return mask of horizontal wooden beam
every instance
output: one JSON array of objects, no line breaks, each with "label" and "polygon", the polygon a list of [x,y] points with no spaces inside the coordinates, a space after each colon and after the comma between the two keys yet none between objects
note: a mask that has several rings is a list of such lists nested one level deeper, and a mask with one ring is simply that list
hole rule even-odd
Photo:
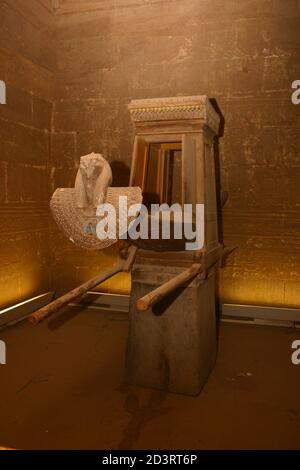
[{"label": "horizontal wooden beam", "polygon": [[137,249],[133,246],[128,249],[127,258],[121,259],[113,266],[101,272],[100,274],[81,285],[75,288],[34,313],[33,313],[27,318],[31,324],[37,324],[58,311],[65,306],[77,299],[82,297],[98,285],[120,272],[126,272],[130,271],[136,255]]},{"label": "horizontal wooden beam", "polygon": [[136,309],[142,312],[147,310],[165,297],[177,288],[183,285],[187,282],[193,278],[202,271],[201,264],[194,264],[189,268],[173,278],[138,300],[136,303]]}]

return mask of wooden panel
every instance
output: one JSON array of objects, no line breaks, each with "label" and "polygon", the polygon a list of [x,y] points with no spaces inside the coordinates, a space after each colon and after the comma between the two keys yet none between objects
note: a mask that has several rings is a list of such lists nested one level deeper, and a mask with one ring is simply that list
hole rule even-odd
[{"label": "wooden panel", "polygon": [[196,162],[197,158],[201,158],[201,155],[197,155],[196,139],[194,135],[183,134],[182,147],[183,147],[182,158],[183,182],[183,187],[182,191],[184,196],[183,201],[184,204],[196,204],[197,200],[197,192],[196,187],[201,181],[199,183],[199,177],[201,180],[201,176],[197,172],[197,166]]},{"label": "wooden panel", "polygon": [[216,195],[216,187],[214,165],[214,158],[212,148],[212,143],[205,143],[204,146],[205,174],[205,237],[208,250],[210,250],[217,245],[218,241],[217,212]]},{"label": "wooden panel", "polygon": [[147,169],[148,155],[148,150],[149,146],[143,138],[137,137],[135,143],[133,159],[131,174],[130,185],[133,186],[139,186],[143,190],[145,186],[145,182]]}]

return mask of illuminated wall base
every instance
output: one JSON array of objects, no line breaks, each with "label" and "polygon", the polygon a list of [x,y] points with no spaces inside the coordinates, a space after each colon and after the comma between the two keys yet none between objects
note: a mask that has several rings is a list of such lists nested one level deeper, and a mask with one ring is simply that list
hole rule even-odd
[{"label": "illuminated wall base", "polygon": [[221,319],[227,321],[235,321],[239,320],[244,323],[267,324],[271,325],[292,327],[293,326],[300,326],[300,309],[261,306],[249,305],[227,304],[223,304],[221,308]]},{"label": "illuminated wall base", "polygon": [[1,311],[0,312],[0,328],[6,325],[15,323],[15,322],[19,321],[35,311],[51,302],[54,296],[54,292],[48,292],[22,302],[13,306],[7,308]]},{"label": "illuminated wall base", "polygon": [[[221,309],[220,320],[231,322],[237,322],[266,325],[283,326],[289,327],[294,326],[300,326],[300,309],[284,308],[248,305],[228,304],[222,304]],[[80,302],[80,305],[85,305],[90,308],[94,308],[102,310],[106,310],[117,311],[127,313],[129,312],[130,295],[112,294],[94,292],[90,292],[88,296],[84,300]]]},{"label": "illuminated wall base", "polygon": [[[255,324],[294,327],[292,326],[300,327],[300,309],[270,307],[262,306],[231,304],[222,304],[221,309],[220,319],[227,322],[237,322]],[[93,292],[88,293],[81,302],[69,304],[74,306],[79,305],[83,305],[90,308],[109,311],[129,313],[129,306],[130,296],[125,294],[116,294]],[[33,312],[53,301],[54,292],[48,292],[8,308],[4,310],[0,311],[0,328],[8,324],[11,324],[21,320]]]}]

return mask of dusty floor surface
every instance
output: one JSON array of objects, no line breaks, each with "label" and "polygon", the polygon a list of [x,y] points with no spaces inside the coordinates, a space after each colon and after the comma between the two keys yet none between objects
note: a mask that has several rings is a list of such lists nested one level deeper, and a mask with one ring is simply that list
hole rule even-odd
[{"label": "dusty floor surface", "polygon": [[201,394],[195,398],[136,388],[122,385],[122,374],[128,322],[126,315],[101,312],[93,310],[81,310],[70,307],[63,315],[37,327],[32,327],[25,323],[0,331],[0,338],[7,343],[7,365],[0,367],[1,400],[0,405],[0,445],[22,449],[139,449],[143,448],[198,449],[271,448],[300,449],[300,366],[291,365],[291,342],[295,339],[300,339],[300,330],[223,324],[220,329],[218,361],[214,370]]}]

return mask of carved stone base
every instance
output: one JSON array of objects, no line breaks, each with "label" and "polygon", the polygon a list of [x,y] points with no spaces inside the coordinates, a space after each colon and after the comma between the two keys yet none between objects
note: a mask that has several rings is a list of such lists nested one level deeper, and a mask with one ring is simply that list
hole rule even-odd
[{"label": "carved stone base", "polygon": [[196,395],[200,392],[214,365],[216,357],[216,327],[215,304],[215,276],[213,271],[205,282],[199,277],[190,282],[188,286],[179,289],[148,311],[141,313],[136,310],[135,305],[137,299],[143,296],[182,271],[182,268],[143,265],[135,265],[132,275],[133,284],[131,298],[129,331],[126,360],[125,382],[129,384],[160,389],[172,392],[190,395]]}]

